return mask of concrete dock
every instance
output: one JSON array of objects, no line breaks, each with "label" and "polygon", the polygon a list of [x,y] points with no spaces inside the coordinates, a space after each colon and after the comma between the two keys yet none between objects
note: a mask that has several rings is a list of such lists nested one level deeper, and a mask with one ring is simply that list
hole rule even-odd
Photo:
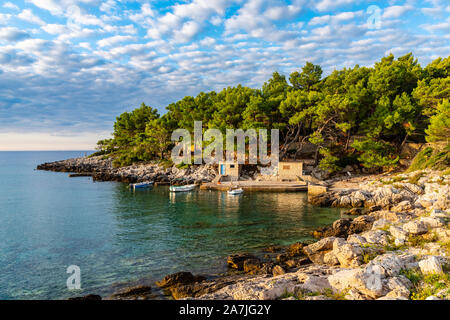
[{"label": "concrete dock", "polygon": [[270,181],[236,181],[232,182],[210,183],[205,183],[200,186],[200,190],[213,190],[226,191],[230,189],[231,187],[236,188],[241,188],[246,191],[253,191],[276,192],[303,192],[308,190],[307,183],[300,181],[292,182]]}]

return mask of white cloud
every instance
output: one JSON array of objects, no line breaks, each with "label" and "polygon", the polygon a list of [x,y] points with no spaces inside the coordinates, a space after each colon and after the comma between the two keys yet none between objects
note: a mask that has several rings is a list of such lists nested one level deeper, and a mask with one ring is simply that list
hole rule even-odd
[{"label": "white cloud", "polygon": [[178,42],[187,42],[189,41],[199,33],[201,29],[200,25],[197,22],[193,21],[187,21],[182,27],[180,31],[175,32],[174,37],[174,39]]},{"label": "white cloud", "polygon": [[33,13],[31,9],[25,9],[17,15],[18,18],[24,21],[40,25],[45,25],[45,23],[42,19],[35,15]]},{"label": "white cloud", "polygon": [[315,8],[320,11],[330,11],[338,7],[339,7],[351,4],[355,2],[354,0],[320,0],[320,1],[316,3]]},{"label": "white cloud", "polygon": [[409,5],[405,5],[403,6],[391,6],[384,9],[382,17],[383,18],[387,19],[392,18],[397,18],[401,16],[407,12],[412,10],[415,8]]},{"label": "white cloud", "polygon": [[3,39],[9,41],[18,41],[23,40],[30,37],[28,33],[17,28],[13,27],[3,27],[5,28],[0,28],[0,39]]},{"label": "white cloud", "polygon": [[[110,130],[115,117],[125,110],[129,110],[144,101],[164,112],[163,107],[187,95],[195,95],[202,91],[217,90],[240,83],[259,88],[275,69],[285,74],[297,70],[307,61],[320,64],[328,74],[333,68],[352,67],[356,64],[371,65],[389,51],[401,54],[412,50],[423,66],[436,56],[448,56],[450,31],[446,13],[447,1],[434,0],[425,4],[431,9],[439,8],[440,13],[432,18],[424,17],[417,1],[411,0],[402,1],[390,0],[381,29],[368,29],[366,25],[367,15],[363,7],[360,11],[351,11],[350,1],[268,0],[238,0],[226,1],[186,0],[173,4],[166,2],[162,9],[145,0],[134,1],[142,5],[137,9],[129,9],[129,0],[26,0],[58,17],[39,15],[42,11],[30,6],[23,8],[47,23],[39,27],[19,28],[22,24],[11,14],[0,13],[0,132],[21,128],[38,131],[42,128],[51,128],[58,132],[88,132]],[[418,27],[412,26],[412,18],[399,26],[396,19],[413,10],[413,3],[417,7],[414,15]],[[309,15],[302,15],[302,9],[306,3],[317,17],[308,21]],[[370,1],[356,0],[357,4],[365,3]]]},{"label": "white cloud", "polygon": [[69,20],[73,23],[83,25],[103,26],[104,25],[103,21],[96,16],[94,15],[84,13],[78,6],[73,5],[69,7],[68,8],[66,13]]},{"label": "white cloud", "polygon": [[226,7],[230,5],[234,1],[224,0],[194,0],[188,4],[177,4],[173,6],[173,13],[180,17],[192,19],[198,21],[203,21],[207,19],[211,16],[215,14],[222,16],[225,12]]},{"label": "white cloud", "polygon": [[0,25],[4,25],[8,24],[9,21],[11,17],[11,14],[4,14],[0,13]]},{"label": "white cloud", "polygon": [[67,32],[70,30],[65,26],[67,25],[55,24],[48,24],[44,26],[42,26],[42,28],[43,30],[48,33],[54,35],[59,35]]},{"label": "white cloud", "polygon": [[15,10],[19,10],[19,7],[16,5],[10,2],[7,2],[3,4],[3,7],[8,9]]},{"label": "white cloud", "polygon": [[113,32],[129,34],[137,34],[138,31],[137,30],[134,26],[135,25],[129,24],[131,25],[122,25],[118,26],[112,25],[105,25],[103,28],[104,31],[109,32]]},{"label": "white cloud", "polygon": [[154,24],[152,21],[152,27],[148,29],[147,35],[151,38],[155,39],[159,39],[167,35],[172,33],[176,30],[179,30],[182,25],[182,19],[179,17],[169,12],[163,16],[158,18]]},{"label": "white cloud", "polygon": [[301,0],[297,0],[292,2],[292,4],[285,6],[271,6],[265,10],[263,14],[271,20],[275,20],[288,19],[300,13],[305,5],[305,1]]},{"label": "white cloud", "polygon": [[210,46],[215,44],[216,42],[215,38],[207,37],[205,38],[200,41],[200,45],[205,46]]},{"label": "white cloud", "polygon": [[149,25],[153,22],[153,18],[154,18],[156,14],[148,3],[144,3],[141,7],[141,9],[139,13],[132,13],[128,18],[138,24],[140,24],[144,26]]},{"label": "white cloud", "polygon": [[308,24],[311,25],[317,25],[331,23],[339,23],[345,21],[356,19],[358,17],[362,15],[362,11],[357,11],[359,12],[343,12],[335,15],[331,15],[317,16],[311,19]]},{"label": "white cloud", "polygon": [[450,18],[447,18],[447,20],[443,22],[434,24],[426,24],[420,26],[430,32],[438,32],[440,31],[450,33]]},{"label": "white cloud", "polygon": [[54,15],[62,15],[67,14],[68,10],[70,12],[72,8],[79,8],[79,4],[87,4],[94,5],[98,4],[98,0],[27,0],[25,1],[35,5],[35,6],[48,11]]},{"label": "white cloud", "polygon": [[122,42],[131,41],[135,39],[136,38],[132,36],[128,36],[118,35],[116,36],[114,36],[107,38],[102,39],[96,42],[99,47],[107,47],[115,45]]},{"label": "white cloud", "polygon": [[116,7],[116,3],[115,0],[107,0],[103,2],[102,2],[100,6],[100,10],[107,13],[111,13]]}]

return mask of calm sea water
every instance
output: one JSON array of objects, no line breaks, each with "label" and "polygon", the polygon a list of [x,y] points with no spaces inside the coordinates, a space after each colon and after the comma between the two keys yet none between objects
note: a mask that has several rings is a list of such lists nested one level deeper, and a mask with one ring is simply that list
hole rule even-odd
[{"label": "calm sea water", "polygon": [[[308,205],[305,193],[247,193],[242,196],[230,196],[223,192],[199,191],[182,194],[170,194],[167,187],[157,187],[147,191],[131,192],[126,184],[110,182],[92,182],[91,178],[68,178],[68,174],[33,170],[40,163],[81,156],[86,152],[73,152],[0,152],[0,299],[60,299],[83,294],[93,293],[106,295],[123,285],[143,281],[150,282],[161,279],[165,274],[181,271],[209,274],[226,270],[225,257],[230,254],[243,251],[255,252],[269,245],[283,245],[310,238],[309,232],[316,227],[328,224],[337,219],[340,213],[338,209],[318,208]],[[66,285],[67,275],[66,270],[69,265],[78,265],[81,270],[81,290],[69,291]]]}]

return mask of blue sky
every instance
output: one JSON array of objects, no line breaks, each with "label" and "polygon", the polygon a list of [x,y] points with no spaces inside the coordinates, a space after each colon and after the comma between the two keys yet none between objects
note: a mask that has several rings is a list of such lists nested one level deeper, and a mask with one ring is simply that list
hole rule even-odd
[{"label": "blue sky", "polygon": [[[124,111],[131,110],[143,102],[157,108],[163,113],[166,105],[188,95],[196,95],[201,91],[216,90],[239,84],[258,87],[276,71],[286,74],[299,69],[307,60],[321,65],[327,74],[335,68],[352,67],[356,64],[369,66],[391,52],[398,56],[412,51],[423,66],[438,56],[448,56],[450,51],[450,5],[446,0],[410,1],[292,0],[198,0],[176,1],[88,0],[20,0],[16,1],[0,1],[0,150],[92,149],[98,139],[110,135],[115,117]],[[372,5],[378,6],[378,25],[373,24],[367,9]]]}]

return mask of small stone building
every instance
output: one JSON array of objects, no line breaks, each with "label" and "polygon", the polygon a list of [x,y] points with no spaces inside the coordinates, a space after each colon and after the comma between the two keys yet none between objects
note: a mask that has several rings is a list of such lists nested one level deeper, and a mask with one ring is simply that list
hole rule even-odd
[{"label": "small stone building", "polygon": [[219,165],[219,175],[225,177],[229,177],[231,181],[235,181],[239,179],[241,171],[242,165],[241,165],[236,162],[220,162]]},{"label": "small stone building", "polygon": [[301,162],[279,162],[278,167],[278,176],[280,180],[298,180],[303,174],[303,163]]}]

